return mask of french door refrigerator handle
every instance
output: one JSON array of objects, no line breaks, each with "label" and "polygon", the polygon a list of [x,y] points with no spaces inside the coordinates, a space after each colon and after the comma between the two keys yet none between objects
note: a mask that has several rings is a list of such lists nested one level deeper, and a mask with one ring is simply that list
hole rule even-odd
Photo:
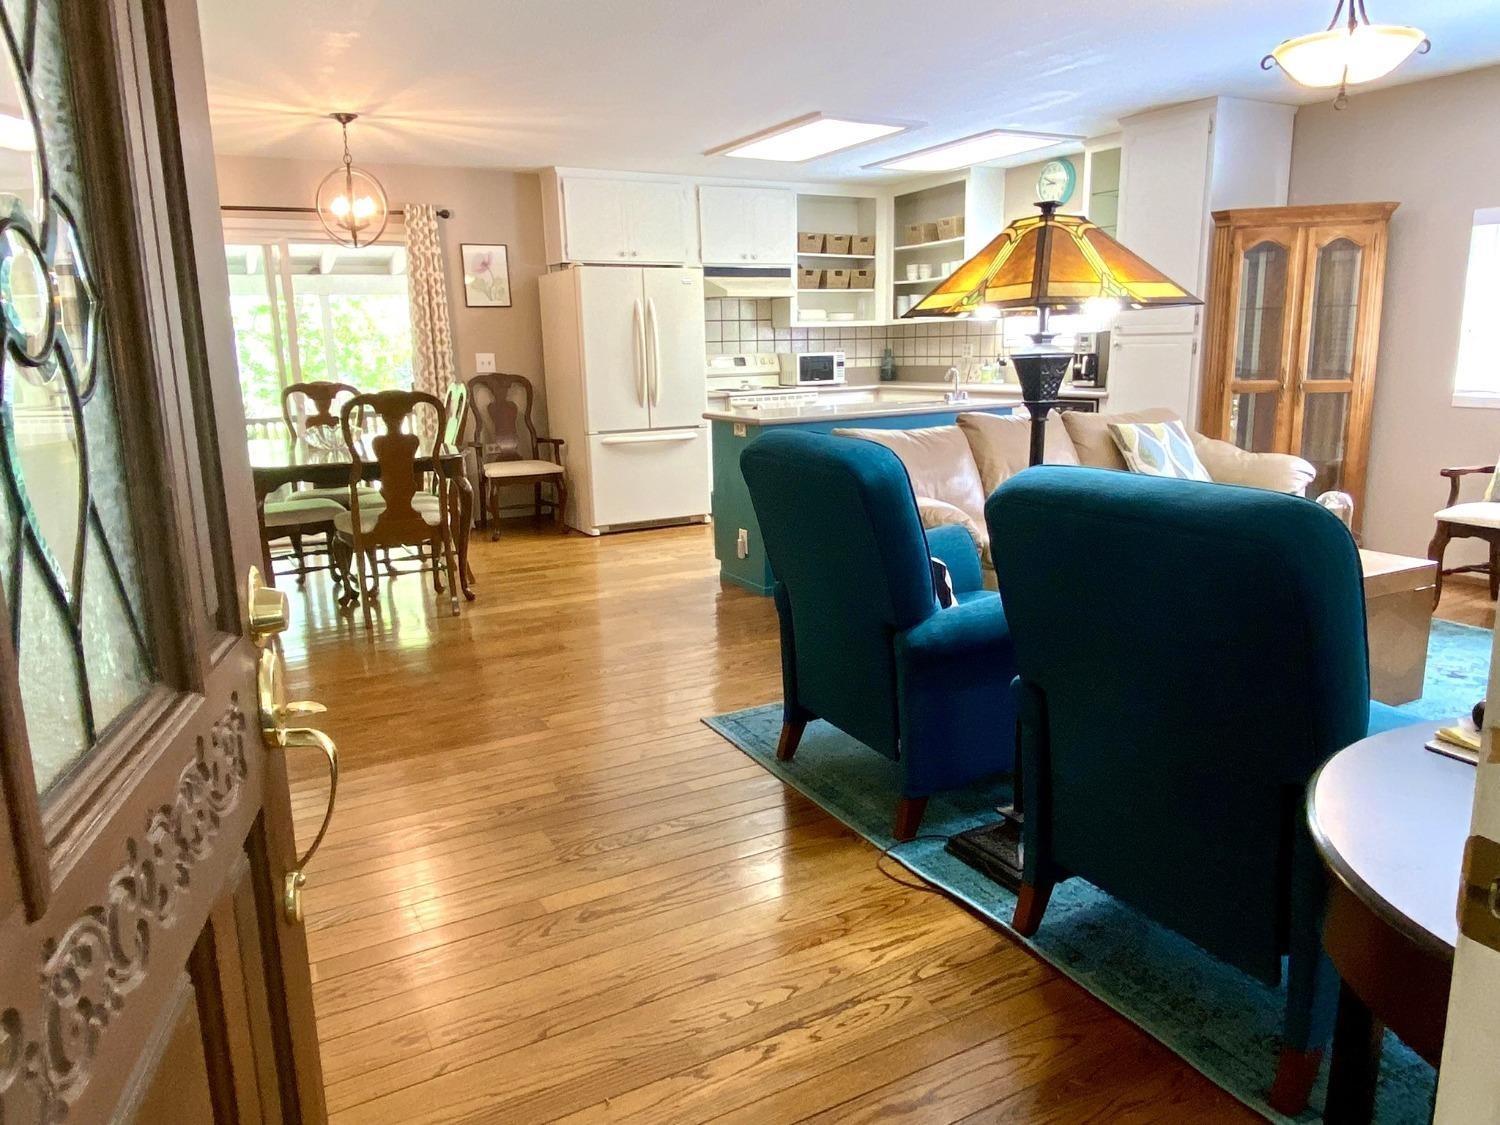
[{"label": "french door refrigerator handle", "polygon": [[645,352],[646,348],[645,334],[642,315],[642,301],[637,297],[633,302],[632,324],[635,347],[634,361],[635,359],[638,404],[644,407],[647,402],[647,381]]},{"label": "french door refrigerator handle", "polygon": [[650,403],[652,407],[659,405],[660,385],[659,352],[659,329],[656,314],[654,299],[648,297],[646,307],[646,319],[649,331]]},{"label": "french door refrigerator handle", "polygon": [[604,445],[620,445],[688,441],[696,439],[700,431],[694,428],[680,430],[652,431],[636,434],[609,435],[601,438],[600,443]]}]

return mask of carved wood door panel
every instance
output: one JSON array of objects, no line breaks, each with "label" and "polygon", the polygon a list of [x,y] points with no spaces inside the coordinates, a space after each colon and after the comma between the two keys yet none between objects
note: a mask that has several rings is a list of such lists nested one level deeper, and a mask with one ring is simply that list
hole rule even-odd
[{"label": "carved wood door panel", "polygon": [[304,933],[286,898],[298,878],[283,754],[298,743],[326,750],[317,731],[281,731],[285,710],[260,704],[276,691],[280,654],[268,633],[281,603],[248,593],[247,575],[259,552],[237,377],[194,0],[0,0],[0,811],[10,831],[0,833],[0,1122],[317,1121],[325,1118]]}]

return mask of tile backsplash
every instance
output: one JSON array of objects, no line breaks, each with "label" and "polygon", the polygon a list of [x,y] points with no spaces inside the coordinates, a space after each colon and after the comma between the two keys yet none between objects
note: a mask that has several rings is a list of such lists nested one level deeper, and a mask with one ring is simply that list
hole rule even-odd
[{"label": "tile backsplash", "polygon": [[846,327],[831,323],[827,327],[782,329],[772,326],[772,299],[709,298],[704,301],[707,356],[745,352],[792,352],[834,350],[844,351],[851,366],[877,366],[885,348],[891,347],[896,364],[948,364],[964,358],[971,343],[976,358],[990,359],[1022,345],[1029,318],[1012,317],[1005,320],[912,323],[869,327]]}]

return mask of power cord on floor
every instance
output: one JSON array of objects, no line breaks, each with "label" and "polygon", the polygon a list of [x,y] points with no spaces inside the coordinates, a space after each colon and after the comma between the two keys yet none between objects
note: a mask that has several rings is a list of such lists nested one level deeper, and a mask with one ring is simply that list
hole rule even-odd
[{"label": "power cord on floor", "polygon": [[[924,841],[942,841],[945,845],[950,837],[936,834],[920,834],[907,840],[896,841],[881,850],[876,863],[877,870],[888,879],[903,887],[920,892],[938,894],[966,908],[968,905],[940,884],[930,880],[895,853],[895,849],[903,845]],[[888,858],[894,860],[922,882],[915,882],[904,879],[893,873],[884,866],[884,861]]]}]

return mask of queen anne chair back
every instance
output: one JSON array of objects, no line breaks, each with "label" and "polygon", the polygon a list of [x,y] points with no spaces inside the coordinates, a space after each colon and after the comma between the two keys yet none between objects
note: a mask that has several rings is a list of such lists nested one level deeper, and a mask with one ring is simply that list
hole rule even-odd
[{"label": "queen anne chair back", "polygon": [[359,388],[346,383],[330,381],[307,381],[290,384],[282,391],[282,411],[290,436],[295,440],[306,440],[312,444],[333,449],[337,443],[344,396],[359,396]]}]

